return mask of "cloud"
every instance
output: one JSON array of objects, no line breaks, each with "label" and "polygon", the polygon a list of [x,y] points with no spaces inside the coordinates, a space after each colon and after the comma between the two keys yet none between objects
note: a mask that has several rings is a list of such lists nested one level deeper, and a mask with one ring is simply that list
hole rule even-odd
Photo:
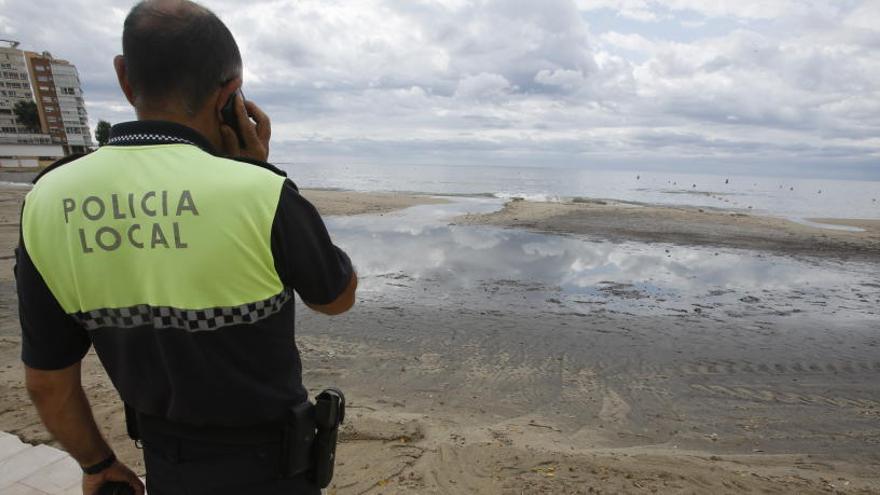
[{"label": "cloud", "polygon": [[460,79],[454,95],[456,98],[482,100],[492,100],[504,97],[511,89],[511,83],[503,76],[498,74],[484,73],[472,76],[466,76]]},{"label": "cloud", "polygon": [[579,9],[586,11],[605,9],[612,10],[619,16],[630,19],[643,22],[652,22],[660,20],[663,16],[653,4],[654,3],[647,0],[577,0],[577,5]]},{"label": "cloud", "polygon": [[564,69],[559,69],[553,70],[545,69],[537,73],[535,77],[535,82],[546,86],[558,88],[562,90],[570,91],[575,90],[583,86],[585,82],[584,74],[580,71]]},{"label": "cloud", "polygon": [[605,9],[614,11],[620,16],[639,21],[648,22],[672,18],[677,14],[688,13],[696,14],[709,18],[730,18],[750,20],[772,20],[790,16],[804,16],[811,15],[838,16],[843,9],[833,0],[746,0],[730,1],[716,0],[712,1],[700,0],[577,0],[578,7],[585,11]]},{"label": "cloud", "polygon": [[[880,177],[877,161],[880,148],[880,6],[873,0],[742,0],[737,2],[668,0],[253,0],[244,8],[235,0],[206,1],[228,24],[240,43],[245,60],[245,94],[265,108],[273,118],[273,159],[280,161],[343,161],[353,163],[503,163],[639,167],[658,163],[686,167],[764,163],[766,173],[818,166],[827,173],[859,166],[863,175]],[[1,0],[0,37],[18,39],[28,49],[49,51],[78,65],[93,126],[99,117],[115,122],[134,117],[116,86],[110,59],[119,52],[122,21],[132,3],[114,0],[55,2],[47,0]]]}]

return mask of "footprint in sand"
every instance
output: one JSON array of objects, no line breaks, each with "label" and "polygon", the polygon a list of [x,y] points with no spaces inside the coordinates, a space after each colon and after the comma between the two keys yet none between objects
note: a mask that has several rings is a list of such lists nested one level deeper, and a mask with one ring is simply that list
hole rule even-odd
[{"label": "footprint in sand", "polygon": [[599,413],[599,419],[605,422],[620,424],[624,422],[631,411],[631,406],[612,389],[608,389],[606,393],[603,397],[602,407]]}]

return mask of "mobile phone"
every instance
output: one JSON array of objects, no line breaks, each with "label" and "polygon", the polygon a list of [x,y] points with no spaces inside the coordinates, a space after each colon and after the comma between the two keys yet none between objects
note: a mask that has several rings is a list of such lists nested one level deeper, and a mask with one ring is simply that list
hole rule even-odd
[{"label": "mobile phone", "polygon": [[245,142],[243,138],[239,124],[239,120],[235,108],[235,101],[236,97],[241,97],[244,101],[244,95],[240,89],[231,94],[229,98],[222,108],[221,111],[221,116],[223,123],[231,127],[238,138],[240,147],[245,149]]}]

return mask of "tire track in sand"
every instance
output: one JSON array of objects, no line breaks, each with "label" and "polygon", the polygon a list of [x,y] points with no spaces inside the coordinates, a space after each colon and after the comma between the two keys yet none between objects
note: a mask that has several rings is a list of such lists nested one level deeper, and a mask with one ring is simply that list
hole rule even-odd
[{"label": "tire track in sand", "polygon": [[828,396],[819,394],[809,394],[786,391],[779,391],[751,386],[728,386],[713,384],[689,384],[690,388],[695,391],[718,397],[729,398],[758,402],[766,402],[790,404],[831,406],[843,408],[880,409],[880,401],[868,399],[860,399]]}]

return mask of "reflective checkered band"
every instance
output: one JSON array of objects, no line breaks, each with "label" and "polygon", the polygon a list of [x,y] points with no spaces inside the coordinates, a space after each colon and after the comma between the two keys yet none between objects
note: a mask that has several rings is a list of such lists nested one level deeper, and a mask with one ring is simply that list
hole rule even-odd
[{"label": "reflective checkered band", "polygon": [[177,143],[196,145],[192,141],[174,136],[159,134],[125,134],[127,135],[114,136],[108,140],[108,145],[125,144],[154,144]]},{"label": "reflective checkered band", "polygon": [[72,315],[88,330],[96,330],[102,328],[131,328],[150,325],[157,329],[176,328],[192,332],[216,330],[224,327],[257,322],[280,311],[293,297],[291,290],[286,290],[281,293],[265,300],[234,307],[226,307],[192,310],[169,307],[154,307],[147,305],[141,305],[125,308],[100,309]]}]

